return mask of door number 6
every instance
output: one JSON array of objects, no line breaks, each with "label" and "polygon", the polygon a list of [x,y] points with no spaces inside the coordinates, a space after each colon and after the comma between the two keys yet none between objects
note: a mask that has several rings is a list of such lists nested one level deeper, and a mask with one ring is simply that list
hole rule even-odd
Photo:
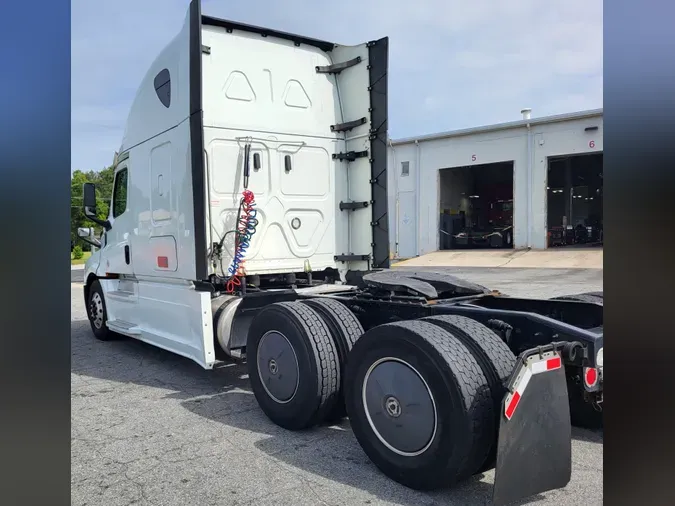
[{"label": "door number 6", "polygon": [[591,148],[595,148],[595,141],[593,140],[592,139],[589,143],[589,147]]}]

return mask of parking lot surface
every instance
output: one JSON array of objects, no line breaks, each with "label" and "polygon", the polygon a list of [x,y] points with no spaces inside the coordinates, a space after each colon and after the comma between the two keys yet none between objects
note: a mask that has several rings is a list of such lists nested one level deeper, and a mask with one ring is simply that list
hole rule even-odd
[{"label": "parking lot surface", "polygon": [[[370,462],[357,443],[346,420],[339,425],[297,433],[288,432],[272,424],[262,413],[249,389],[245,366],[227,362],[208,372],[190,361],[129,338],[106,343],[95,340],[86,319],[82,290],[82,270],[72,270],[71,374],[72,398],[72,504],[77,506],[140,505],[385,505],[489,505],[494,474],[492,470],[450,490],[421,493],[404,488],[381,474]],[[602,289],[602,270],[484,269],[443,269],[513,296],[547,297]],[[525,501],[530,504],[601,505],[603,496],[603,434],[573,428],[573,479],[565,489],[548,492]]]}]

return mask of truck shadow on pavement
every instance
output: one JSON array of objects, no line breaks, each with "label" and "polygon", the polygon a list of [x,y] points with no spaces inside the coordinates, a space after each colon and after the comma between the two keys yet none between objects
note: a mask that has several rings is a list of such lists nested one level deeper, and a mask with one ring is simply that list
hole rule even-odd
[{"label": "truck shadow on pavement", "polygon": [[[211,371],[205,371],[189,360],[136,340],[123,338],[106,342],[99,342],[92,336],[88,321],[72,321],[71,326],[72,374],[123,384],[131,384],[170,391],[160,399],[176,403],[192,413],[231,428],[229,440],[243,451],[250,452],[252,446],[289,471],[312,483],[329,487],[336,483],[363,490],[383,500],[398,504],[428,506],[438,504],[449,505],[490,504],[494,471],[475,476],[451,489],[422,493],[404,487],[384,476],[370,461],[357,442],[346,419],[337,425],[316,427],[310,430],[295,432],[286,431],[269,421],[258,406],[249,385],[246,364],[230,362],[221,363]],[[573,435],[589,442],[602,443],[602,436],[592,432],[573,429]],[[541,500],[544,496],[538,495],[520,503],[525,504]],[[71,396],[79,395],[75,388]],[[362,497],[353,499],[362,503]]]}]

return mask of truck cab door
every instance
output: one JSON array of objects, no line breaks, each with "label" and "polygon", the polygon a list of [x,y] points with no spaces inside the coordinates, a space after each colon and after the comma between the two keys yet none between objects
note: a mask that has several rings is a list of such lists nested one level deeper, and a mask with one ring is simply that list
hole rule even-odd
[{"label": "truck cab door", "polygon": [[112,226],[105,234],[105,241],[102,245],[100,253],[99,275],[112,274],[133,274],[132,253],[130,246],[130,234],[133,229],[133,218],[129,209],[128,195],[129,183],[129,172],[127,163],[119,165],[115,172],[112,197],[110,207],[108,220]]}]

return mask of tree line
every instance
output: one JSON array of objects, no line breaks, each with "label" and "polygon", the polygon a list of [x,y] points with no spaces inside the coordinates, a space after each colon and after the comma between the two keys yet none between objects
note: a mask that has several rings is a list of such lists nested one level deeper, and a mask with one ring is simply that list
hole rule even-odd
[{"label": "tree line", "polygon": [[86,172],[79,170],[75,170],[71,175],[71,242],[74,244],[80,244],[84,247],[78,239],[77,230],[80,227],[93,227],[97,230],[97,235],[101,233],[102,228],[85,218],[82,205],[83,191],[83,185],[88,182],[96,184],[97,206],[97,214],[100,219],[107,219],[112,193],[114,176],[113,165],[98,171],[90,171]]}]

